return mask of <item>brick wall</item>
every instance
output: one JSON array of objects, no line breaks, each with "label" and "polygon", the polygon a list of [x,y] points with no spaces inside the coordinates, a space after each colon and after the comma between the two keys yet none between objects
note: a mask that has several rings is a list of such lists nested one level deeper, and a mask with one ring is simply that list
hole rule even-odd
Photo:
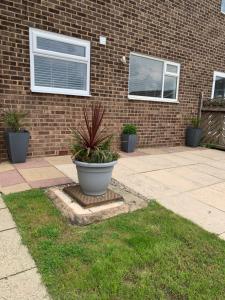
[{"label": "brick wall", "polygon": [[[70,134],[68,129],[77,125],[80,121],[82,105],[97,101],[101,101],[107,109],[106,123],[116,136],[115,145],[119,146],[119,136],[122,124],[128,122],[138,124],[139,146],[179,145],[184,143],[184,130],[187,123],[187,117],[197,112],[199,95],[203,90],[206,95],[210,96],[212,84],[213,71],[225,71],[225,16],[220,11],[220,0],[163,0],[127,0],[123,1],[85,0],[80,1],[62,0],[1,0],[0,7],[0,26],[1,32],[0,45],[1,69],[0,104],[5,108],[20,109],[29,113],[29,129],[32,136],[29,149],[29,156],[57,155],[67,153]],[[29,46],[28,31],[29,27],[33,27],[84,39],[91,41],[91,97],[66,96],[62,95],[33,93],[30,90],[29,57]],[[128,100],[128,74],[129,64],[124,65],[119,61],[124,54],[128,58],[131,51],[137,52],[181,63],[181,71],[179,91],[179,104]],[[3,125],[0,123],[0,159],[6,159],[6,153],[3,141]],[[99,45],[99,35],[107,36],[107,46]]]}]

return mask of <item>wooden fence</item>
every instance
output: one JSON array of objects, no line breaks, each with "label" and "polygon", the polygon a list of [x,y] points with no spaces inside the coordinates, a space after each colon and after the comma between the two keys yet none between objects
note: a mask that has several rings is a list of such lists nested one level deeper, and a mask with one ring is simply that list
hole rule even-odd
[{"label": "wooden fence", "polygon": [[203,136],[202,143],[212,147],[221,149],[225,149],[225,99],[211,99],[203,101],[202,100],[201,111],[201,115],[203,132]]}]

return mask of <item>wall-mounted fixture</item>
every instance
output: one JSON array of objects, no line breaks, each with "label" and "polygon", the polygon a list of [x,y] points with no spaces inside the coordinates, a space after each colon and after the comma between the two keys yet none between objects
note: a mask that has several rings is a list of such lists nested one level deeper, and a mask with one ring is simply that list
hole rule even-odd
[{"label": "wall-mounted fixture", "polygon": [[124,56],[122,56],[121,61],[125,66],[127,64],[126,57]]},{"label": "wall-mounted fixture", "polygon": [[99,40],[100,45],[106,45],[107,39],[105,36],[101,36],[100,35]]}]

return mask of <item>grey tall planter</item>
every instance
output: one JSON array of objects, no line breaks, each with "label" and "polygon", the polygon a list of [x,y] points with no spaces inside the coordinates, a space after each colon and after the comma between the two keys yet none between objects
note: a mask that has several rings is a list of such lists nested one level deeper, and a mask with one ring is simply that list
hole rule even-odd
[{"label": "grey tall planter", "polygon": [[122,151],[127,152],[127,153],[134,152],[136,148],[137,140],[137,135],[135,134],[122,134],[122,142],[121,140],[122,146],[121,144]]},{"label": "grey tall planter", "polygon": [[6,131],[5,133],[5,137],[7,148],[9,160],[13,163],[22,163],[26,161],[26,159],[28,147],[30,135],[28,131],[14,132]]},{"label": "grey tall planter", "polygon": [[186,130],[186,145],[192,147],[198,147],[200,144],[202,136],[203,131],[202,128],[198,128],[188,127]]},{"label": "grey tall planter", "polygon": [[106,191],[111,179],[112,173],[113,168],[117,161],[115,161],[107,163],[89,163],[77,161],[74,161],[75,164],[77,169],[79,183],[82,190],[84,194],[92,196],[98,196],[103,195]]}]

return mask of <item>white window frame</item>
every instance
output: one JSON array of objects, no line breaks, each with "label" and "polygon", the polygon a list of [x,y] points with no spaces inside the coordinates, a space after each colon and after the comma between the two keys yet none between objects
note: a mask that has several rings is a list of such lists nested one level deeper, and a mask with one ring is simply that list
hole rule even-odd
[{"label": "white window frame", "polygon": [[224,14],[225,14],[225,10],[222,10],[223,0],[221,0],[221,13]]},{"label": "white window frame", "polygon": [[[155,101],[160,102],[175,103],[179,103],[178,98],[179,85],[180,77],[180,64],[178,63],[173,62],[157,58],[151,56],[145,55],[139,53],[133,52],[130,53],[130,57],[131,59],[131,55],[139,56],[140,57],[149,58],[149,59],[161,62],[163,62],[163,71],[162,90],[162,97],[151,97],[145,96],[131,95],[129,94],[130,74],[130,62],[129,65],[129,70],[128,89],[128,99],[133,100]],[[175,99],[163,98],[164,87],[165,77],[167,75],[172,76],[177,78],[177,82],[176,97]],[[177,74],[169,72],[166,71],[167,64],[168,65],[173,65],[177,67],[178,69]]]},{"label": "white window frame", "polygon": [[[85,40],[78,39],[73,37],[66,36],[61,34],[54,33],[41,30],[34,28],[29,28],[29,35],[30,57],[30,73],[31,91],[33,92],[48,93],[69,95],[86,96],[91,96],[90,93],[90,42]],[[59,88],[47,87],[39,86],[35,85],[34,60],[34,55],[39,55],[42,57],[57,58],[63,60],[77,62],[85,62],[87,66],[87,80],[86,82],[87,86],[87,90],[82,90]],[[80,46],[85,47],[85,57],[77,56],[64,53],[55,52],[37,48],[37,37],[41,37],[50,39],[56,41],[64,42]]]},{"label": "white window frame", "polygon": [[225,78],[225,72],[222,72],[214,71],[213,78],[213,83],[212,88],[211,99],[215,98],[214,97],[215,87],[216,77],[220,77]]}]

